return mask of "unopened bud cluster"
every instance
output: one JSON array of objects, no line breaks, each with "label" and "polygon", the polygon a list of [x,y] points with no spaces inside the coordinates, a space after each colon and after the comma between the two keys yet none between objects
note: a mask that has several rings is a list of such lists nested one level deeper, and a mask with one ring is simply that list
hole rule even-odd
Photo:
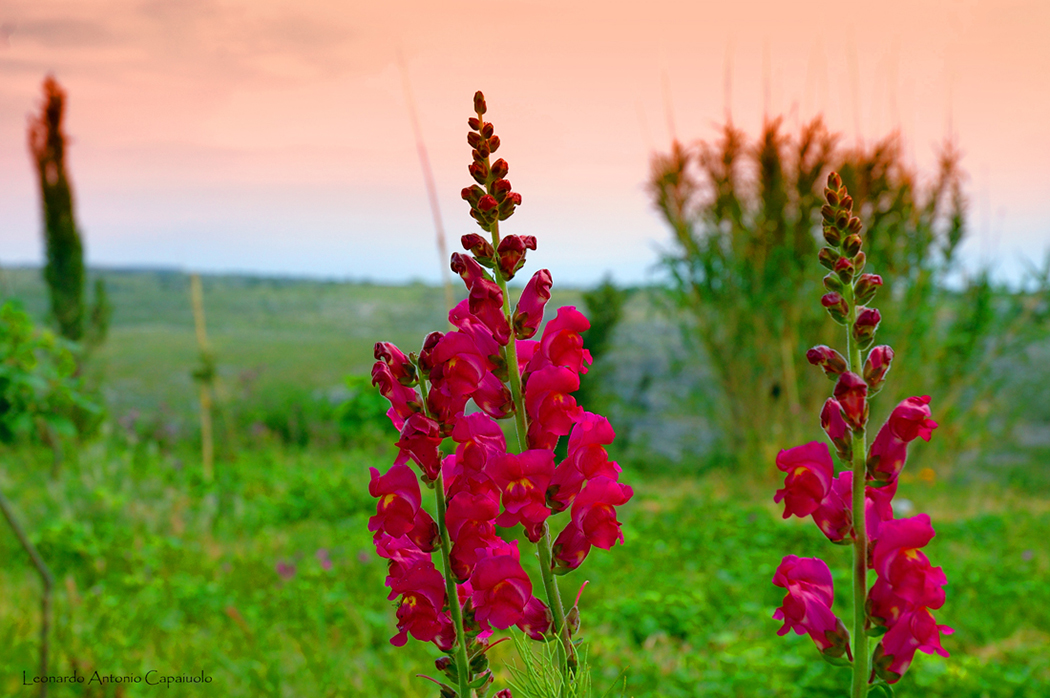
[{"label": "unopened bud cluster", "polygon": [[494,223],[508,219],[522,200],[521,195],[512,191],[510,182],[506,179],[509,169],[507,162],[501,158],[490,164],[490,156],[499,149],[501,139],[495,134],[493,124],[484,120],[487,108],[482,92],[477,92],[474,101],[475,116],[467,120],[471,130],[466,137],[472,149],[473,162],[467,168],[476,184],[462,190],[461,195],[471,206],[470,216],[485,230],[491,232]]}]

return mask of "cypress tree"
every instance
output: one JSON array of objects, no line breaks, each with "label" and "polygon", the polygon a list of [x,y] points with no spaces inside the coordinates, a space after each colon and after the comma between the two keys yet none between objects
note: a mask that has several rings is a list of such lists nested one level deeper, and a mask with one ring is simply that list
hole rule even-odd
[{"label": "cypress tree", "polygon": [[40,114],[30,118],[28,133],[29,147],[37,168],[41,194],[47,262],[44,271],[44,278],[49,288],[52,315],[62,336],[75,341],[81,340],[84,334],[85,305],[84,300],[85,274],[82,242],[74,219],[72,190],[65,163],[66,136],[62,129],[66,95],[53,76],[48,76],[43,82],[44,100]]}]

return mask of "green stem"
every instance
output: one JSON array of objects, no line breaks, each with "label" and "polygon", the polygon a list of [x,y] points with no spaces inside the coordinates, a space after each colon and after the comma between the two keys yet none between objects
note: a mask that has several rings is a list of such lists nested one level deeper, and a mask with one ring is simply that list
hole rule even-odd
[{"label": "green stem", "polygon": [[450,557],[451,543],[449,534],[445,523],[445,514],[447,507],[444,491],[443,474],[439,473],[438,477],[435,482],[435,489],[437,496],[438,515],[437,520],[441,538],[441,546],[442,560],[448,600],[457,636],[456,661],[459,686],[459,697],[464,698],[472,698],[473,693],[469,687],[471,676],[469,660],[467,655],[466,642],[462,614],[455,582],[453,577]]},{"label": "green stem", "polygon": [[[866,428],[853,432],[853,476],[852,499],[854,538],[853,584],[854,617],[853,640],[853,674],[851,698],[866,698],[868,691],[869,666],[868,639],[865,630],[867,590],[867,543],[865,518],[866,494]],[[845,289],[850,308],[847,329],[848,358],[850,371],[860,375],[863,371],[861,360],[861,348],[853,338],[853,328],[856,322],[857,312],[852,286],[848,284]]]},{"label": "green stem", "polygon": [[[549,529],[545,521],[542,535],[537,543],[537,550],[540,563],[540,571],[546,597],[552,614],[554,631],[561,640],[565,659],[570,671],[575,672],[576,661],[565,611],[552,566],[552,545]],[[511,330],[511,339],[502,351],[508,367],[508,379],[515,408],[515,421],[519,453],[527,449],[526,437],[528,429],[514,335],[513,330],[513,316],[510,303],[510,297],[506,281],[497,262],[493,270],[495,278],[502,292],[504,312]],[[498,221],[492,225],[491,232],[493,249],[498,249],[500,238]]]},{"label": "green stem", "polygon": [[[450,555],[452,545],[446,523],[447,504],[444,489],[443,474],[439,469],[438,476],[434,482],[437,504],[437,521],[441,542],[441,553],[447,598],[456,634],[456,661],[460,698],[473,698],[473,693],[469,686],[471,679],[470,665],[467,653],[467,641],[464,629],[462,610],[452,569]],[[427,399],[426,379],[421,377],[419,381],[425,413],[429,413]]]}]

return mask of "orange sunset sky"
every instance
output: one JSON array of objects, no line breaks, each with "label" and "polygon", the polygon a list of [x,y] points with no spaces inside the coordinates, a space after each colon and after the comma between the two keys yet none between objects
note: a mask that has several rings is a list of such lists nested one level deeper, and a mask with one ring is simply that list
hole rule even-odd
[{"label": "orange sunset sky", "polygon": [[592,283],[608,272],[621,282],[649,281],[668,235],[642,189],[651,150],[667,148],[673,129],[685,142],[713,136],[728,107],[736,123],[754,134],[765,112],[785,115],[790,126],[821,112],[849,142],[902,129],[913,161],[930,173],[935,145],[952,132],[965,154],[971,210],[967,265],[992,264],[1001,278],[1019,279],[1023,257],[1042,258],[1050,241],[1050,195],[1045,162],[1049,154],[1050,3],[1045,0],[834,2],[574,2],[503,0],[484,2],[274,2],[267,0],[0,0],[0,266],[41,262],[39,206],[26,146],[26,116],[39,107],[42,77],[51,71],[70,94],[66,128],[72,139],[69,161],[89,265],[150,266],[394,281],[440,278],[433,228],[396,55],[404,59],[429,151],[450,246],[473,227],[458,191],[469,183],[466,126],[474,90],[484,89],[522,207],[503,231],[536,235],[540,246],[529,267],[549,266],[556,282]]}]

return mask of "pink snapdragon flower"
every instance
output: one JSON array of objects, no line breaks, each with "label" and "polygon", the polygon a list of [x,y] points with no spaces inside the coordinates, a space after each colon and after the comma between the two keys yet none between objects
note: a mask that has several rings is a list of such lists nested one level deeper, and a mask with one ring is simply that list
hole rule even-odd
[{"label": "pink snapdragon flower", "polygon": [[924,513],[910,518],[882,522],[873,556],[873,566],[880,579],[885,580],[890,586],[894,594],[913,604],[938,609],[944,602],[943,586],[948,582],[941,567],[932,567],[927,556],[920,551],[935,535],[929,516]]},{"label": "pink snapdragon flower", "polygon": [[779,469],[787,474],[784,488],[777,490],[774,499],[775,503],[785,500],[784,519],[793,515],[804,517],[816,511],[830,491],[834,467],[827,445],[821,442],[814,441],[794,448],[782,450],[777,455],[776,464]]},{"label": "pink snapdragon flower", "polygon": [[580,527],[571,520],[558,536],[552,547],[552,565],[556,574],[565,574],[578,568],[583,562],[589,553],[592,546],[589,540]]},{"label": "pink snapdragon flower", "polygon": [[369,485],[369,492],[372,497],[378,498],[377,513],[369,519],[369,530],[382,532],[395,537],[407,534],[415,528],[417,514],[420,510],[421,496],[418,482],[414,473],[407,465],[394,464],[385,475],[380,476],[378,469],[370,468],[371,479]]},{"label": "pink snapdragon flower", "polygon": [[532,597],[532,586],[531,581],[520,565],[520,554],[516,542],[490,546],[484,552],[484,556],[477,563],[470,580],[473,591],[471,598],[475,609],[478,622],[490,624],[499,629],[505,629],[521,621],[524,616],[527,604]]},{"label": "pink snapdragon flower", "polygon": [[402,596],[397,612],[397,625],[399,632],[389,641],[396,646],[406,645],[408,634],[420,641],[437,641],[440,647],[442,638],[447,638],[452,623],[447,613],[443,611],[446,599],[444,579],[431,562],[427,560],[415,565],[393,583],[393,592]]},{"label": "pink snapdragon flower", "polygon": [[868,477],[880,483],[895,482],[906,462],[908,443],[919,437],[928,442],[938,424],[931,419],[930,396],[907,398],[897,405],[879,431],[872,443],[868,458]]},{"label": "pink snapdragon flower", "polygon": [[568,508],[580,491],[585,481],[601,475],[614,480],[618,478],[621,468],[615,461],[611,461],[604,446],[612,444],[616,434],[606,418],[589,412],[583,412],[579,420],[575,424],[569,437],[566,458],[556,469],[547,492],[547,502],[554,512],[559,512]]},{"label": "pink snapdragon flower", "polygon": [[521,522],[530,541],[536,543],[543,534],[543,524],[552,512],[545,505],[547,488],[554,473],[554,453],[544,449],[531,449],[518,454],[506,454],[490,463],[489,473],[501,490],[504,511],[497,520],[498,526],[509,527]]},{"label": "pink snapdragon flower", "polygon": [[781,607],[773,615],[774,620],[783,620],[784,624],[778,631],[778,635],[785,635],[792,629],[799,635],[808,633],[822,653],[837,657],[849,653],[849,634],[844,625],[831,610],[834,598],[833,580],[827,564],[818,558],[802,558],[792,555],[784,557],[773,578],[773,584],[787,590]]},{"label": "pink snapdragon flower", "polygon": [[415,388],[404,385],[399,381],[388,364],[378,360],[374,365],[372,371],[372,384],[378,388],[381,395],[390,402],[392,407],[386,413],[396,429],[400,430],[408,417],[422,410],[422,402]]},{"label": "pink snapdragon flower", "polygon": [[442,440],[440,425],[434,420],[421,413],[414,413],[407,418],[402,427],[399,440],[396,444],[400,452],[394,464],[400,465],[406,463],[410,459],[420,466],[426,483],[434,482],[440,469],[440,458],[439,447]]},{"label": "pink snapdragon flower", "polygon": [[[519,298],[513,318],[514,332],[518,340],[529,339],[535,335],[543,318],[544,308],[551,295],[552,278],[550,272],[545,269],[541,269],[532,276]],[[524,368],[531,356],[523,358],[519,348],[519,360]]]},{"label": "pink snapdragon flower", "polygon": [[527,437],[528,447],[553,450],[559,436],[568,435],[572,426],[583,414],[583,409],[578,406],[571,394],[579,389],[580,381],[577,373],[566,367],[549,365],[529,375],[525,384],[525,408],[530,421]]},{"label": "pink snapdragon flower", "polygon": [[935,653],[943,657],[948,657],[949,653],[941,646],[941,634],[950,635],[955,631],[947,625],[938,625],[931,612],[924,607],[903,614],[899,619],[887,632],[874,653],[874,673],[891,684],[896,683],[909,668],[917,650],[929,654]]},{"label": "pink snapdragon flower", "polygon": [[539,641],[544,639],[551,629],[553,622],[553,616],[545,603],[536,597],[532,597],[526,604],[522,620],[516,624],[518,628],[532,639]]},{"label": "pink snapdragon flower", "polygon": [[618,541],[623,543],[623,535],[614,508],[625,504],[633,495],[633,489],[604,476],[599,476],[590,480],[573,502],[571,513],[571,519],[591,545],[608,550]]}]

